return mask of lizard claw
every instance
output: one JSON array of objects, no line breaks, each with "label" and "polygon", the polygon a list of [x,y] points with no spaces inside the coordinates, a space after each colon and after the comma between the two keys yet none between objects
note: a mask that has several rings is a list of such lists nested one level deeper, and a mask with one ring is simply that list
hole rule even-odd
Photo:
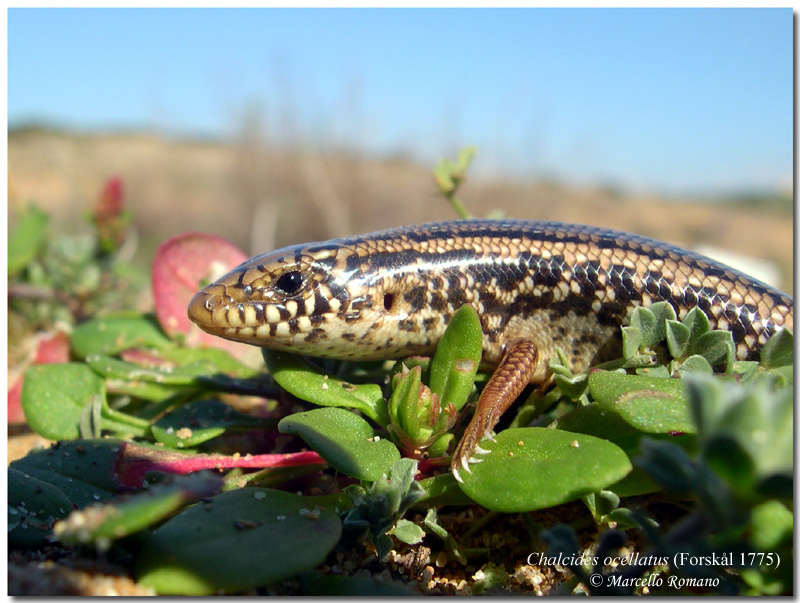
[{"label": "lizard claw", "polygon": [[[463,452],[457,449],[452,461],[451,466],[452,473],[454,477],[458,482],[463,483],[463,479],[460,474],[461,470],[471,474],[472,472],[470,465],[479,463],[483,461],[483,459],[473,457],[469,452],[463,451]],[[484,454],[491,452],[478,446],[476,446],[473,452]]]}]

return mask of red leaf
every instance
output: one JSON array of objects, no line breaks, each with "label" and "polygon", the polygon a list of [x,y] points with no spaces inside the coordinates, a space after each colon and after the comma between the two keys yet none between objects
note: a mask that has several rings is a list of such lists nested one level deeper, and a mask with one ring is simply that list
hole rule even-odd
[{"label": "red leaf", "polygon": [[35,356],[35,364],[64,363],[69,361],[69,351],[70,343],[67,334],[63,332],[57,332],[51,335],[44,334],[41,338]]},{"label": "red leaf", "polygon": [[188,318],[186,310],[193,295],[204,286],[215,280],[246,260],[248,256],[235,245],[218,237],[199,233],[187,233],[168,240],[159,247],[154,260],[153,273],[153,289],[158,319],[162,327],[168,335],[181,334],[188,335],[194,326]]},{"label": "red leaf", "polygon": [[189,345],[223,348],[244,363],[256,365],[260,362],[260,354],[252,347],[222,339],[203,332],[188,319],[187,308],[193,295],[203,287],[219,278],[249,258],[246,254],[231,243],[216,236],[200,233],[187,233],[170,239],[159,247],[155,257],[153,271],[153,289],[158,320],[165,332],[171,336],[184,334]]},{"label": "red leaf", "polygon": [[9,374],[8,403],[7,415],[9,424],[18,424],[25,423],[25,418],[21,406],[20,399],[24,378],[24,371],[29,365],[38,364],[63,363],[69,361],[69,339],[66,333],[58,331],[54,333],[46,333],[36,336],[37,341],[36,348],[25,363],[16,372],[16,379]]},{"label": "red leaf", "polygon": [[94,208],[95,217],[101,222],[117,217],[122,212],[124,205],[123,184],[121,178],[117,177],[111,177],[105,184],[100,197]]},{"label": "red leaf", "polygon": [[183,474],[201,470],[238,468],[260,469],[270,467],[285,467],[323,464],[327,464],[315,451],[286,454],[242,455],[227,456],[202,454],[188,455],[166,450],[161,451],[126,443],[124,451],[116,467],[117,477],[123,485],[131,487],[140,487],[143,479],[148,471],[155,471],[178,474]]},{"label": "red leaf", "polygon": [[23,382],[22,375],[8,388],[8,403],[7,416],[9,424],[20,424],[25,423],[26,419],[22,410],[20,401]]}]

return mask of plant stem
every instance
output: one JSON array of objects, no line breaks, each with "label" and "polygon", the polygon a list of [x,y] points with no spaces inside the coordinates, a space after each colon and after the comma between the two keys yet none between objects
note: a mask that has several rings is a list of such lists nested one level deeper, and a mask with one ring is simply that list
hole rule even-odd
[{"label": "plant stem", "polygon": [[473,217],[469,211],[466,207],[455,195],[455,189],[454,191],[446,195],[448,200],[453,208],[460,218],[465,219],[472,219]]}]

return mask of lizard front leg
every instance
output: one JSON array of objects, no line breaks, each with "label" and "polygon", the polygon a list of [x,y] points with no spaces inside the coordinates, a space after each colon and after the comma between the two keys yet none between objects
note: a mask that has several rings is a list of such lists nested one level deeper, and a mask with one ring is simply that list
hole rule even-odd
[{"label": "lizard front leg", "polygon": [[480,460],[471,458],[473,453],[486,453],[478,446],[483,437],[492,438],[492,431],[502,415],[529,383],[536,367],[538,355],[537,347],[532,341],[525,339],[516,339],[508,344],[501,362],[482,391],[473,416],[451,459],[451,469],[456,480],[463,482],[459,472],[463,469],[470,473],[469,464]]}]

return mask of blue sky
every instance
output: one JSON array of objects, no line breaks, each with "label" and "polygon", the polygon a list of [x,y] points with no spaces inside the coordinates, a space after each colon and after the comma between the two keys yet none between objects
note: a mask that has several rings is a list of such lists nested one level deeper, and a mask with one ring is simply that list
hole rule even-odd
[{"label": "blue sky", "polygon": [[376,154],[404,154],[428,163],[467,144],[479,145],[476,168],[486,173],[509,169],[517,175],[554,177],[575,184],[601,183],[671,194],[791,187],[793,155],[793,9],[774,9],[180,9],[8,9],[8,115],[10,126],[36,121],[81,128],[141,128],[173,134],[232,136],[241,128],[248,110],[260,115],[272,140],[292,138],[303,144],[345,145]]}]

